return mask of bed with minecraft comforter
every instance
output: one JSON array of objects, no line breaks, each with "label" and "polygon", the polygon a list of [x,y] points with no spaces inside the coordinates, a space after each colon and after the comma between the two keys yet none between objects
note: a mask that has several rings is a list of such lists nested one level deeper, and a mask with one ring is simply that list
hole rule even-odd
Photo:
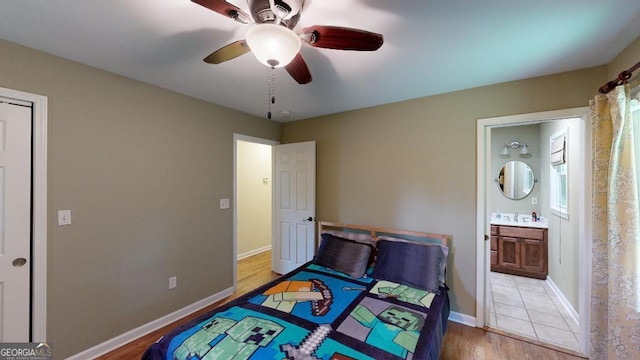
[{"label": "bed with minecraft comforter", "polygon": [[145,352],[142,358],[146,360],[159,359],[397,359],[438,359],[449,313],[449,302],[445,280],[446,263],[448,251],[447,236],[443,235],[331,223],[319,223],[321,242],[314,260],[283,276],[179,327],[164,335]]}]

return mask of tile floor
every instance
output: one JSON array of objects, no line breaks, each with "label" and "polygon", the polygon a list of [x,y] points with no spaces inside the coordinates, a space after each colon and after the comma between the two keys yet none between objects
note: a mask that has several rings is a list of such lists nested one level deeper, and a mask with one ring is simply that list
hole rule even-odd
[{"label": "tile floor", "polygon": [[578,326],[556,296],[553,291],[545,281],[536,279],[494,272],[490,272],[490,279],[491,289],[489,297],[490,311],[490,326],[505,331],[514,333],[573,350],[578,351],[579,347],[577,339],[578,333]]}]

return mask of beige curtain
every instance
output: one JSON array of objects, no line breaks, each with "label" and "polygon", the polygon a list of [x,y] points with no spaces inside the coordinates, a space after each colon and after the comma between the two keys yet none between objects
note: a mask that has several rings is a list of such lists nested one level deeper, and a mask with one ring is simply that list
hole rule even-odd
[{"label": "beige curtain", "polygon": [[606,95],[598,95],[590,102],[592,127],[593,162],[592,166],[593,180],[592,204],[593,212],[593,238],[591,324],[590,334],[592,359],[640,359],[640,226],[632,116],[630,112],[629,86],[623,84]]}]

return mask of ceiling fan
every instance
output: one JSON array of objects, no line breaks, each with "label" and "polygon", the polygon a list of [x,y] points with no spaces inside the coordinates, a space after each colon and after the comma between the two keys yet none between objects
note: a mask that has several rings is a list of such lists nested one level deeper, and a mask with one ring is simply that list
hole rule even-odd
[{"label": "ceiling fan", "polygon": [[383,43],[383,35],[359,29],[343,27],[318,25],[303,28],[297,33],[293,31],[299,20],[305,0],[248,0],[251,16],[238,7],[223,0],[191,0],[194,2],[215,12],[244,24],[253,25],[248,31],[245,39],[233,42],[215,51],[203,60],[211,64],[219,64],[237,57],[251,51],[261,63],[272,68],[284,67],[294,80],[300,84],[307,84],[313,80],[305,61],[300,53],[301,43],[314,47],[343,50],[376,51]]}]

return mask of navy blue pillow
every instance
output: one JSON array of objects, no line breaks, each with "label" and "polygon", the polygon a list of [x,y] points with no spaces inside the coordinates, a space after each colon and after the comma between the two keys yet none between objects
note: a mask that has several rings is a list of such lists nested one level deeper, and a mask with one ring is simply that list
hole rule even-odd
[{"label": "navy blue pillow", "polygon": [[385,240],[380,240],[377,244],[377,256],[375,265],[371,277],[381,280],[385,280],[436,293],[438,292],[440,284],[439,279],[439,267],[442,260],[442,251],[439,245],[421,244],[406,242],[396,242]]},{"label": "navy blue pillow", "polygon": [[338,237],[326,233],[321,235],[322,241],[317,254],[314,259],[314,263],[349,275],[355,278],[362,277],[365,273],[373,250],[373,246]]}]

